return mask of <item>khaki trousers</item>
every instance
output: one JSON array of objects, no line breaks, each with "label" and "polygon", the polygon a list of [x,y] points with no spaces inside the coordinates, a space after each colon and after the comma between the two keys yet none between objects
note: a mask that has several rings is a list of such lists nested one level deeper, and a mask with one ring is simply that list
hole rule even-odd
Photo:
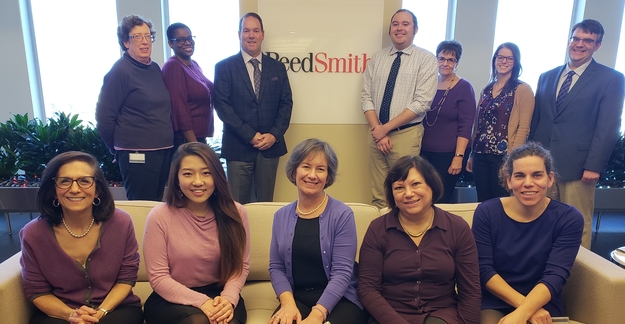
[{"label": "khaki trousers", "polygon": [[384,190],[384,181],[389,170],[398,159],[407,155],[420,155],[421,143],[424,129],[422,124],[421,124],[401,130],[391,132],[387,135],[391,138],[392,148],[390,154],[384,154],[378,150],[376,144],[369,133],[367,137],[369,149],[369,166],[371,179],[372,197],[372,204],[380,209],[387,206]]},{"label": "khaki trousers", "polygon": [[563,182],[556,180],[555,184],[548,193],[548,196],[553,199],[558,200],[574,207],[580,211],[584,218],[584,226],[582,238],[582,246],[588,249],[591,247],[592,231],[592,220],[594,212],[594,195],[596,184],[596,182],[589,183],[583,182],[580,180]]}]

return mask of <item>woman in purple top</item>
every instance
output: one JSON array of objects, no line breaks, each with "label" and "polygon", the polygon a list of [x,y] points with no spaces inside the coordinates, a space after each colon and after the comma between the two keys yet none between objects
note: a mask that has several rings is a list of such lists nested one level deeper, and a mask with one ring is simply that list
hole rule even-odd
[{"label": "woman in purple top", "polygon": [[499,184],[499,170],[506,153],[526,142],[534,107],[534,96],[530,86],[518,79],[522,71],[520,51],[517,45],[508,42],[498,46],[492,58],[491,77],[489,84],[485,86],[481,93],[478,108],[477,117],[474,124],[472,150],[466,166],[467,171],[473,172],[477,195],[480,202],[493,198],[507,196],[507,191]]},{"label": "woman in purple top", "polygon": [[399,159],[387,174],[384,186],[390,213],[372,221],[365,235],[360,252],[360,264],[358,290],[361,302],[373,318],[369,323],[418,324],[479,324],[480,293],[478,259],[475,243],[468,223],[460,217],[437,208],[433,204],[442,194],[443,186],[438,174],[430,163],[418,156],[406,156]]},{"label": "woman in purple top", "polygon": [[464,154],[471,137],[472,127],[476,111],[476,102],[473,87],[468,81],[456,75],[456,70],[462,54],[462,46],[457,40],[442,41],[438,46],[436,52],[438,63],[438,89],[431,106],[431,110],[426,115],[424,121],[424,135],[422,141],[421,156],[425,158],[433,165],[443,181],[444,191],[439,203],[451,203],[451,198],[457,181],[463,168]]},{"label": "woman in purple top", "polygon": [[195,39],[190,30],[184,23],[174,23],[167,28],[168,43],[175,55],[170,57],[162,67],[163,79],[171,97],[172,107],[172,120],[174,132],[174,149],[184,143],[200,141],[205,143],[207,137],[212,137],[214,130],[213,103],[212,99],[213,83],[203,73],[201,68],[191,57],[194,53]]},{"label": "woman in purple top", "polygon": [[506,324],[551,323],[551,317],[564,316],[564,302],[560,295],[562,288],[566,282],[580,246],[583,227],[583,216],[575,208],[551,199],[547,197],[547,192],[554,182],[553,160],[549,152],[538,143],[530,142],[510,152],[503,163],[501,175],[513,196],[489,200],[479,205],[475,212],[472,229],[478,249],[483,300],[482,300],[481,324]]},{"label": "woman in purple top", "polygon": [[241,324],[246,322],[247,314],[240,293],[249,273],[249,226],[244,208],[233,200],[223,168],[217,155],[208,145],[196,142],[181,144],[171,165],[170,174],[165,193],[166,203],[151,209],[146,222],[143,249],[148,278],[154,291],[148,298],[144,306],[146,324]]},{"label": "woman in purple top", "polygon": [[280,301],[280,305],[268,324],[315,323],[320,324],[325,322],[349,324],[366,323],[367,316],[358,300],[356,290],[356,264],[355,260],[357,244],[356,227],[352,210],[344,204],[328,196],[324,190],[334,182],[339,164],[334,150],[326,143],[317,139],[308,139],[297,145],[286,164],[286,173],[289,180],[298,187],[298,200],[276,211],[273,222],[269,269],[272,285]]},{"label": "woman in purple top", "polygon": [[131,292],[136,281],[139,265],[138,245],[132,221],[128,214],[115,208],[113,198],[98,162],[93,156],[82,152],[67,152],[58,155],[49,162],[42,176],[37,198],[37,206],[41,216],[27,224],[20,232],[22,247],[21,258],[23,285],[27,297],[37,308],[29,323],[37,324],[88,323],[143,323],[143,315],[139,298]]}]

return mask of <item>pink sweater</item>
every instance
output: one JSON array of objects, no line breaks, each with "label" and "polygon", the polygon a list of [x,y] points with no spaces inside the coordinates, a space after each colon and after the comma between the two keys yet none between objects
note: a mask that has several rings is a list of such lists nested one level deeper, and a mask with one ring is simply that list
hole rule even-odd
[{"label": "pink sweater", "polygon": [[[204,217],[198,217],[185,208],[176,208],[164,204],[156,207],[148,214],[143,244],[143,254],[150,283],[154,291],[166,300],[172,303],[194,306],[198,308],[209,299],[206,295],[194,291],[188,287],[199,287],[219,282],[220,262],[220,250],[217,229],[214,214],[210,213]],[[244,225],[247,239],[242,273],[237,277],[230,278],[220,295],[236,306],[239,299],[239,294],[247,278],[249,271],[249,257],[250,233],[246,210],[240,204],[236,203]]]}]

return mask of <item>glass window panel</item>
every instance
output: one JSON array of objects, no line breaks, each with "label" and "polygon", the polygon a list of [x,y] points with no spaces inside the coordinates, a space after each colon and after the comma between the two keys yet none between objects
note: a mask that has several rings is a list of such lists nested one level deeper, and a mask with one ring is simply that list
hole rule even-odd
[{"label": "glass window panel", "polygon": [[[207,77],[214,82],[214,67],[219,61],[236,53],[241,49],[238,38],[238,25],[240,17],[239,10],[239,1],[216,1],[194,0],[169,0],[169,17],[170,23],[179,22],[183,23],[189,27],[196,38],[195,50],[192,59],[198,63]],[[222,123],[215,113],[215,138],[222,138]]]},{"label": "glass window panel", "polygon": [[[623,20],[621,26],[619,45],[615,67],[615,69],[621,72],[621,73],[625,73],[625,11],[623,14]],[[625,133],[625,110],[621,120],[622,122],[621,131]]]},{"label": "glass window panel", "polygon": [[[574,0],[526,0],[522,1],[514,0],[498,0],[498,6],[493,51],[501,44],[505,42],[513,42],[519,47],[521,54],[522,74],[520,79],[526,82],[535,90],[540,74],[564,64],[566,60],[566,52],[568,41],[569,30]],[[541,23],[528,23],[528,16],[533,21]]]},{"label": "glass window panel", "polygon": [[[120,49],[116,35],[117,21],[116,0],[85,1],[81,0],[31,0],[32,15],[46,116],[51,117],[57,112],[78,114],[83,123],[92,122],[95,126],[95,108],[104,76],[120,56]],[[83,25],[76,23],[83,18]]]},{"label": "glass window panel", "polygon": [[417,19],[418,31],[414,41],[415,45],[426,49],[434,54],[438,44],[442,41],[446,39],[446,33],[448,14],[448,0],[402,0],[403,8],[410,10],[416,15]]}]

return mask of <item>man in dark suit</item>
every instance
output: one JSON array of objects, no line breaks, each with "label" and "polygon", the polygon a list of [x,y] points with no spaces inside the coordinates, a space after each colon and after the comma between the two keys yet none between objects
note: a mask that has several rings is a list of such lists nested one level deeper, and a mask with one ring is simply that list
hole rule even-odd
[{"label": "man in dark suit", "polygon": [[575,207],[584,215],[585,221],[582,246],[590,248],[592,234],[591,226],[594,209],[594,191],[596,183],[604,169],[616,142],[620,129],[624,98],[625,83],[623,75],[613,69],[598,63],[591,57],[600,48],[604,31],[602,26],[597,20],[587,19],[573,26],[568,49],[569,63],[544,73],[540,76],[535,97],[536,103],[530,130],[529,140],[538,141],[550,150],[554,158],[558,175],[555,188],[550,194],[551,198],[562,201]]},{"label": "man in dark suit", "polygon": [[226,159],[228,180],[235,200],[243,204],[250,202],[252,187],[254,182],[257,201],[272,201],[279,157],[287,153],[284,135],[289,125],[292,108],[292,94],[285,66],[281,63],[261,53],[261,47],[264,36],[262,20],[257,13],[247,13],[241,18],[238,32],[242,51],[216,64],[215,71],[215,110],[224,124],[223,130],[222,157]]}]

